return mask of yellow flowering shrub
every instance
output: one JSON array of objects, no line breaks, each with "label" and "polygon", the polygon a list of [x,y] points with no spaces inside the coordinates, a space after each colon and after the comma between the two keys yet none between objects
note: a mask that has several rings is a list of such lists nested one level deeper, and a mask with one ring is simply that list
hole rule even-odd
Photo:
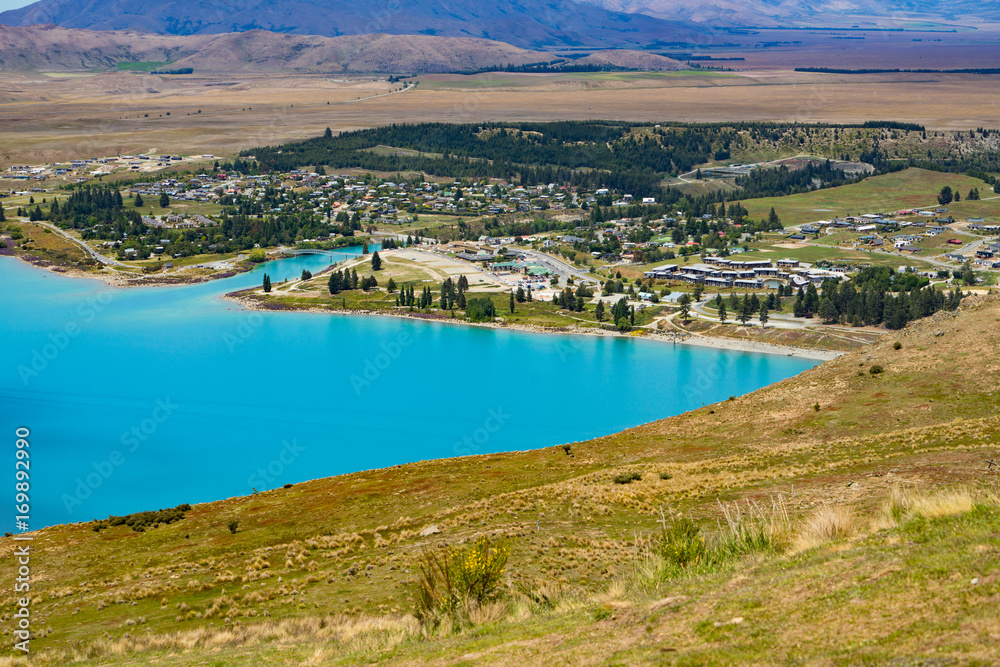
[{"label": "yellow flowering shrub", "polygon": [[494,544],[484,535],[468,545],[437,552],[425,552],[420,558],[417,597],[417,614],[422,620],[435,617],[442,613],[452,614],[461,607],[472,603],[480,605],[498,598],[501,594],[501,585],[510,552],[507,544]]}]

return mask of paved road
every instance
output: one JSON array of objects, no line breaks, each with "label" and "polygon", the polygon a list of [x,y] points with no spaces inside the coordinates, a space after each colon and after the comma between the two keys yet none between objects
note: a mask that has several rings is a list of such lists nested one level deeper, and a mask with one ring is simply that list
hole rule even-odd
[{"label": "paved road", "polygon": [[[768,326],[775,326],[779,328],[798,329],[814,329],[819,322],[819,318],[809,321],[804,321],[791,315],[769,312],[768,317]],[[691,311],[705,319],[718,322],[718,314],[706,312],[705,307],[710,300],[705,300],[691,304]],[[850,332],[850,328],[846,327],[842,328],[835,325],[823,325],[824,330]],[[728,313],[730,321],[735,321],[735,313]],[[723,294],[723,298],[727,299],[729,295]],[[758,314],[754,314],[756,320]]]},{"label": "paved road", "polygon": [[404,93],[414,88],[417,84],[407,84],[403,89],[391,91],[389,92],[360,98],[353,100],[345,100],[334,104],[353,104],[365,101],[396,94]]}]

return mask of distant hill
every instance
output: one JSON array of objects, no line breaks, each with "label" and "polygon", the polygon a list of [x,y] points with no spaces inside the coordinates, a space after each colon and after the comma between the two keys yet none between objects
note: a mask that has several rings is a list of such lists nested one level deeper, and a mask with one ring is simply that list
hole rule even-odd
[{"label": "distant hill", "polygon": [[260,30],[216,35],[172,36],[127,32],[75,30],[52,26],[9,27],[0,25],[0,70],[32,70],[56,71],[113,68],[119,64],[141,62],[170,63],[169,69],[191,67],[198,71],[263,71],[418,73],[447,72],[552,61],[553,56],[489,40],[411,35],[360,35],[333,38],[279,34]]},{"label": "distant hill", "polygon": [[637,13],[695,23],[730,26],[767,26],[784,27],[796,25],[821,26],[848,26],[858,23],[861,27],[898,26],[914,20],[977,22],[1000,20],[1000,4],[992,0],[832,0],[825,2],[813,2],[805,0],[579,0],[615,12]]},{"label": "distant hill", "polygon": [[298,0],[281,4],[260,0],[228,0],[223,3],[186,0],[42,0],[26,7],[0,13],[0,24],[19,26],[50,23],[79,29],[140,31],[157,34],[198,35],[249,31],[259,29],[288,34],[334,36],[376,33],[478,38],[503,41],[525,48],[576,46],[608,47],[642,45],[657,41],[683,41],[692,39],[698,31],[680,23],[638,14],[629,14],[567,0],[546,0],[530,3],[519,0],[450,4],[412,0]]},{"label": "distant hill", "polygon": [[651,53],[632,50],[603,50],[573,61],[569,64],[575,66],[585,65],[606,66],[635,70],[652,71],[671,71],[688,69],[687,65],[677,60]]}]

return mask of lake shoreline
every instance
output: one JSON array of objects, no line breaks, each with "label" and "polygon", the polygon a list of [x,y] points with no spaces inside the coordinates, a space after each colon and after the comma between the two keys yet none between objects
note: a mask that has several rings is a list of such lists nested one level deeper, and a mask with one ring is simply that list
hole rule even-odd
[{"label": "lake shoreline", "polygon": [[841,351],[829,351],[778,345],[765,342],[737,340],[720,337],[690,335],[684,338],[664,335],[647,329],[639,329],[629,333],[621,333],[605,329],[581,328],[554,328],[535,325],[509,324],[504,322],[476,323],[454,318],[427,316],[418,310],[412,313],[408,311],[394,312],[313,307],[305,308],[270,307],[264,302],[248,297],[240,291],[220,295],[225,300],[235,303],[248,310],[278,312],[293,312],[355,316],[378,316],[490,329],[503,329],[538,334],[609,337],[647,340],[665,343],[687,345],[740,352],[767,354],[822,361],[829,361],[846,353]]},{"label": "lake shoreline", "polygon": [[[238,291],[218,295],[223,299],[236,303],[248,310],[281,312],[286,311],[346,315],[380,316],[409,319],[483,328],[511,330],[537,334],[600,336],[639,339],[741,352],[758,353],[824,361],[837,358],[846,352],[821,350],[779,345],[760,341],[740,340],[704,335],[690,335],[683,338],[665,335],[648,329],[640,329],[630,333],[621,333],[607,329],[555,328],[533,325],[511,324],[503,322],[475,323],[453,318],[426,316],[420,312],[392,312],[319,307],[301,308],[269,307],[260,301],[246,297]],[[155,276],[130,278],[114,273],[90,272],[57,264],[34,256],[17,253],[5,253],[31,266],[68,278],[100,280],[110,287],[124,289],[194,285],[220,280],[251,271],[255,265],[209,276],[184,279],[169,279],[165,276]]]},{"label": "lake shoreline", "polygon": [[31,254],[13,252],[5,255],[19,260],[33,267],[58,275],[76,279],[98,280],[113,288],[129,289],[133,288],[193,285],[220,280],[251,271],[257,265],[251,265],[247,267],[236,265],[231,269],[206,276],[189,276],[169,274],[149,274],[95,271],[88,271],[75,267],[57,263]]}]

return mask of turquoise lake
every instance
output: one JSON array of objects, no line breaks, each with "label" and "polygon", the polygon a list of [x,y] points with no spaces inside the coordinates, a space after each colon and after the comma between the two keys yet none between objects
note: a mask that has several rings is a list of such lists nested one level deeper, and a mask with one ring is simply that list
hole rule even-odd
[{"label": "turquoise lake", "polygon": [[[587,439],[676,414],[763,387],[814,366],[816,361],[777,355],[742,353],[632,339],[532,334],[385,317],[247,311],[219,297],[227,292],[259,284],[265,270],[277,281],[328,266],[329,257],[310,255],[272,262],[230,279],[188,286],[114,289],[99,281],[66,278],[6,257],[0,258],[0,337],[4,359],[0,367],[0,436],[6,440],[9,498],[13,501],[16,428],[30,428],[31,528],[243,495],[309,479],[415,461],[469,454],[531,449]],[[14,531],[14,502],[3,516],[3,531]]]}]

